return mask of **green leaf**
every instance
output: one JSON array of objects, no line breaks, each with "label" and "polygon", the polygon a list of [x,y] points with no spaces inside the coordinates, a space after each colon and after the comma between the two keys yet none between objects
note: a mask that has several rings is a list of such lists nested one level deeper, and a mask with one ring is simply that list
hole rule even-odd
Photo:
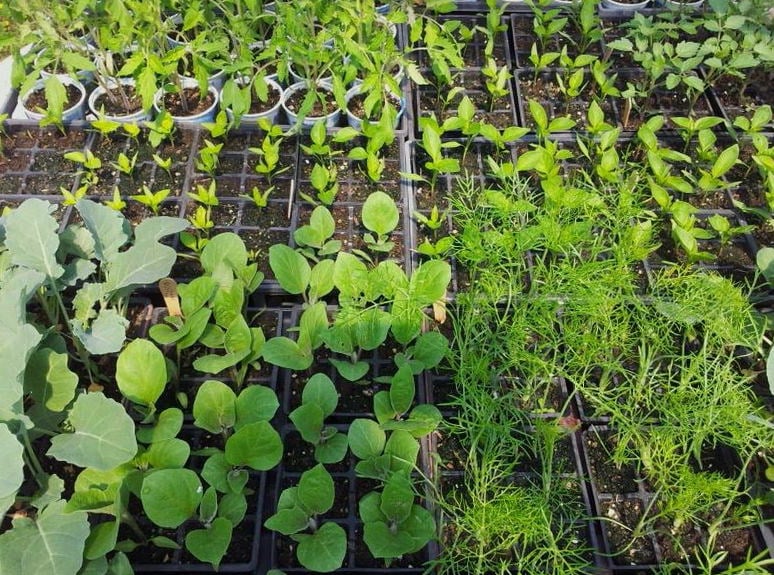
[{"label": "green leaf", "polygon": [[57,232],[59,225],[51,215],[56,208],[48,202],[33,198],[25,201],[5,217],[5,247],[10,251],[12,264],[25,267],[43,273],[46,277],[56,279],[64,273],[64,268],[56,261],[56,252],[59,246],[60,242]]},{"label": "green leaf", "polygon": [[246,496],[242,493],[227,493],[220,499],[218,510],[218,516],[226,519],[230,521],[234,527],[238,526],[244,519],[248,506]]},{"label": "green leaf", "polygon": [[774,395],[774,347],[769,352],[767,359],[766,366],[766,372],[770,390]]},{"label": "green leaf", "polygon": [[369,195],[364,204],[362,210],[362,221],[364,226],[368,229],[380,235],[386,235],[393,231],[397,225],[399,220],[399,212],[394,200],[385,193],[380,191],[375,191]]},{"label": "green leaf", "polygon": [[219,434],[233,427],[236,421],[236,396],[233,390],[227,385],[219,381],[207,380],[200,387],[197,392],[193,407],[194,422],[196,426],[215,434]]},{"label": "green leaf", "polygon": [[315,301],[331,292],[334,288],[334,274],[335,264],[333,260],[328,259],[319,261],[312,269],[309,280],[309,300]]},{"label": "green leaf", "polygon": [[296,342],[286,337],[281,336],[277,336],[266,341],[263,350],[263,356],[266,361],[279,367],[300,371],[308,369],[312,364],[313,359],[312,350],[308,348],[303,348]]},{"label": "green leaf", "polygon": [[311,403],[307,403],[293,410],[288,416],[305,441],[316,445],[320,441],[321,433],[325,416],[320,406]]},{"label": "green leaf", "polygon": [[216,234],[205,246],[202,252],[200,261],[203,269],[207,272],[214,275],[220,266],[224,266],[233,271],[235,276],[239,276],[246,265],[248,260],[248,255],[246,247],[243,240],[238,236],[231,232]]},{"label": "green leaf", "polygon": [[422,363],[424,369],[431,369],[437,366],[445,356],[448,350],[449,344],[448,340],[442,333],[435,331],[429,331],[420,335],[414,346],[412,354],[412,358]]},{"label": "green leaf", "polygon": [[8,428],[6,424],[0,422],[0,451],[3,455],[3,464],[0,470],[0,513],[4,514],[12,505],[17,492],[24,480],[24,472],[23,447],[17,438]]},{"label": "green leaf", "polygon": [[88,514],[80,511],[65,513],[66,501],[60,500],[49,505],[41,511],[35,520],[26,517],[13,521],[13,528],[0,536],[0,573],[6,574],[43,575],[75,575],[82,566],[85,544],[89,531]]},{"label": "green leaf", "polygon": [[395,474],[387,482],[383,490],[380,505],[380,510],[388,520],[400,523],[406,520],[410,514],[414,499],[414,494],[410,479],[406,476]]},{"label": "green leaf", "polygon": [[446,294],[446,290],[451,279],[451,268],[448,262],[440,260],[433,260],[422,264],[414,273],[410,280],[410,288],[418,306],[423,307],[438,301],[444,298]]},{"label": "green leaf", "polygon": [[358,346],[363,350],[370,351],[379,347],[386,339],[390,329],[391,321],[391,317],[389,313],[377,307],[370,307],[360,313],[354,327],[355,339]]},{"label": "green leaf", "polygon": [[302,507],[312,515],[320,515],[325,513],[331,509],[334,501],[335,491],[333,479],[322,464],[318,464],[302,474],[299,481],[296,495]]},{"label": "green leaf", "polygon": [[68,353],[57,353],[52,348],[38,348],[30,357],[25,374],[25,387],[35,401],[43,405],[51,411],[60,412],[64,410],[75,397],[75,391],[78,384],[78,376],[68,368]]},{"label": "green leaf", "polygon": [[119,352],[126,337],[126,329],[129,324],[128,320],[112,308],[102,308],[99,312],[97,317],[86,331],[77,320],[71,320],[72,333],[81,341],[88,352],[95,355],[100,355]]},{"label": "green leaf", "polygon": [[380,455],[384,450],[386,442],[386,435],[384,431],[377,422],[365,419],[355,419],[350,426],[348,432],[348,438],[350,449],[355,456],[363,460]]},{"label": "green leaf", "polygon": [[774,247],[763,247],[758,252],[756,256],[756,263],[764,278],[772,285],[774,285]]},{"label": "green leaf", "polygon": [[302,404],[313,404],[320,407],[324,416],[327,417],[335,411],[338,403],[338,393],[335,386],[329,377],[322,373],[316,373],[307,382],[302,393]]},{"label": "green leaf", "polygon": [[304,530],[308,527],[309,517],[305,511],[298,507],[292,507],[287,509],[282,509],[265,521],[265,527],[270,530],[279,532],[285,535],[291,535]]},{"label": "green leaf", "polygon": [[129,239],[130,224],[121,213],[99,203],[85,199],[77,201],[76,207],[87,229],[93,238],[95,255],[101,262],[106,263],[112,261],[122,246],[126,244]]},{"label": "green leaf", "polygon": [[194,557],[203,562],[210,563],[216,571],[220,563],[226,553],[231,542],[233,526],[229,520],[224,518],[216,518],[207,529],[200,529],[191,531],[186,534],[185,541],[186,547]]},{"label": "green leaf", "polygon": [[158,526],[166,528],[176,528],[195,514],[202,498],[202,486],[196,472],[186,469],[162,469],[149,474],[143,480],[140,496],[145,514]]},{"label": "green leaf", "polygon": [[134,423],[120,403],[106,397],[101,393],[88,393],[78,397],[69,415],[69,421],[74,433],[65,433],[52,438],[48,455],[81,467],[90,467],[100,470],[109,470],[132,459],[138,451],[134,433]]},{"label": "green leaf", "polygon": [[348,440],[346,434],[340,433],[333,429],[334,434],[315,446],[315,459],[319,462],[325,464],[337,463],[343,460],[348,450]]},{"label": "green leaf", "polygon": [[401,414],[407,412],[413,402],[416,390],[413,372],[409,365],[403,365],[392,378],[389,392],[392,405],[396,413]]},{"label": "green leaf", "polygon": [[258,385],[253,385],[243,389],[237,398],[236,403],[236,420],[235,429],[239,429],[245,425],[261,421],[270,421],[280,405],[275,392],[270,388]]},{"label": "green leaf", "polygon": [[127,345],[118,358],[116,368],[116,382],[122,394],[134,403],[146,406],[154,405],[163,392],[168,378],[165,358],[160,350],[151,341],[144,339],[135,339]]},{"label": "green leaf", "polygon": [[114,291],[131,286],[154,283],[164,277],[168,276],[177,258],[177,252],[169,246],[159,243],[156,238],[160,234],[174,233],[185,230],[188,221],[177,218],[165,218],[159,217],[143,221],[135,230],[135,244],[127,250],[116,255],[109,269],[106,283],[109,291]]},{"label": "green leaf", "polygon": [[182,468],[186,463],[190,455],[190,447],[186,441],[176,438],[170,438],[162,441],[158,441],[151,444],[144,456],[148,463],[155,469],[174,468]]},{"label": "green leaf", "polygon": [[145,427],[137,429],[137,435],[138,441],[148,444],[155,442],[162,441],[176,437],[182,428],[184,416],[181,410],[177,408],[167,408],[158,414],[155,424],[151,427]]},{"label": "green leaf", "polygon": [[720,153],[712,167],[711,172],[713,178],[719,178],[728,172],[737,162],[739,155],[739,144],[734,144]]},{"label": "green leaf", "polygon": [[368,271],[365,264],[352,254],[345,252],[339,252],[335,263],[334,272],[334,282],[343,297],[347,297],[352,298],[360,296],[364,288],[363,286],[368,284]]},{"label": "green leaf", "polygon": [[348,381],[355,382],[363,379],[370,369],[370,365],[365,361],[358,361],[354,363],[348,360],[342,360],[334,358],[329,358],[329,360],[336,369],[339,375]]},{"label": "green leaf", "polygon": [[325,573],[334,571],[342,566],[347,547],[346,533],[342,527],[337,524],[329,522],[324,524],[316,533],[304,537],[299,543],[297,551],[297,557],[302,566],[313,571]]},{"label": "green leaf", "polygon": [[307,260],[302,255],[286,245],[281,244],[277,244],[270,247],[269,252],[269,264],[282,288],[289,294],[296,295],[303,293],[309,284],[311,273],[311,269]]},{"label": "green leaf", "polygon": [[246,466],[259,471],[266,471],[276,466],[282,458],[283,448],[280,437],[276,430],[267,421],[254,422],[242,427],[227,440],[225,448],[226,460],[233,466]]},{"label": "green leaf", "polygon": [[384,453],[388,454],[392,457],[391,466],[392,470],[406,473],[410,473],[415,467],[420,448],[419,443],[410,433],[402,430],[395,430],[391,434],[384,448]]}]

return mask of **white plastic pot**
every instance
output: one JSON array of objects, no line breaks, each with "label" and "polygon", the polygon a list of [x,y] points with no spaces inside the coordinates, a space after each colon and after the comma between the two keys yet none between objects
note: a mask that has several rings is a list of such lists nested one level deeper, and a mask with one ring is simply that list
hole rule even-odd
[{"label": "white plastic pot", "polygon": [[634,4],[621,2],[616,0],[602,0],[602,4],[604,8],[626,12],[634,12],[645,9],[651,1],[649,0],[645,0]]},{"label": "white plastic pot", "polygon": [[[83,119],[85,114],[86,92],[83,84],[67,76],[60,78],[61,84],[74,86],[80,91],[80,99],[73,105],[63,111],[62,118],[62,122],[70,122]],[[27,107],[27,101],[30,95],[37,91],[45,89],[45,80],[40,80],[35,83],[32,89],[20,98],[20,104],[26,117],[33,120],[38,121],[42,120],[45,116],[41,113],[32,110]]]},{"label": "white plastic pot", "polygon": [[702,6],[705,0],[692,0],[686,1],[668,0],[664,0],[665,7],[673,10],[690,9],[696,9]]},{"label": "white plastic pot", "polygon": [[[267,77],[265,80],[267,84],[279,93],[280,97],[275,105],[270,109],[266,111],[258,113],[246,113],[240,118],[240,123],[237,127],[242,124],[251,125],[257,125],[258,121],[263,118],[267,119],[272,124],[279,124],[279,115],[282,108],[282,103],[284,96],[284,92],[282,88],[275,79]],[[240,78],[235,81],[242,86],[248,82],[248,78]],[[233,121],[234,116],[231,110],[227,108],[226,111],[229,121]]]},{"label": "white plastic pot", "polygon": [[[286,114],[290,124],[295,126],[298,122],[298,117],[296,113],[288,109],[287,102],[291,97],[300,92],[306,91],[307,87],[307,82],[297,82],[286,89],[283,96],[282,103],[282,107]],[[307,129],[311,129],[318,120],[324,120],[327,128],[334,128],[338,123],[341,113],[341,109],[337,109],[326,116],[307,116],[301,123],[301,127]],[[317,83],[318,90],[332,92],[331,87],[321,82]]]},{"label": "white plastic pot", "polygon": [[[214,121],[219,100],[219,92],[214,87],[210,86],[208,88],[209,93],[213,95],[213,103],[205,110],[197,114],[185,116],[179,116],[171,115],[176,124],[199,124]],[[164,108],[162,104],[165,93],[163,88],[158,90],[154,98],[154,107],[158,113]],[[182,85],[183,89],[190,88],[198,88],[198,84],[195,80],[188,78],[182,78]]]},{"label": "white plastic pot", "polygon": [[[97,101],[106,91],[103,86],[99,86],[93,90],[88,99],[88,106],[91,113],[97,117],[101,117],[111,121],[129,124],[151,119],[150,118],[150,112],[141,109],[134,112],[121,115],[103,114],[97,106]],[[123,78],[119,80],[121,85],[135,87],[135,82],[133,78]],[[114,87],[117,83],[114,79],[108,83],[108,87]]]},{"label": "white plastic pot", "polygon": [[[355,129],[360,130],[363,119],[351,113],[348,106],[347,111],[346,109],[348,125]],[[396,115],[394,127],[397,128],[401,118],[405,111],[406,107],[406,102],[405,98],[400,98],[400,107]],[[346,101],[348,105],[352,98],[360,93],[361,85],[355,85],[348,90],[346,94]]]}]

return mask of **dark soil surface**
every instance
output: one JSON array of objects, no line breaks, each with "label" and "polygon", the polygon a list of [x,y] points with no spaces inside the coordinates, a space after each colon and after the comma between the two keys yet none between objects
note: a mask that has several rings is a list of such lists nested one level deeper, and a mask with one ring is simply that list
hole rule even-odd
[{"label": "dark soil surface", "polygon": [[596,487],[597,492],[602,493],[624,494],[637,492],[636,471],[633,467],[625,466],[619,468],[610,460],[616,441],[615,433],[609,430],[590,430],[584,434],[584,442],[589,462],[591,477]]},{"label": "dark soil surface", "polygon": [[197,88],[183,88],[182,93],[167,93],[162,97],[163,106],[170,114],[177,117],[186,116],[193,116],[203,112],[212,106],[214,102],[214,95],[208,90],[203,98]]},{"label": "dark soil surface", "polygon": [[611,552],[615,554],[613,558],[614,563],[618,565],[647,565],[656,563],[656,556],[652,543],[649,538],[642,537],[632,540],[631,535],[632,530],[636,527],[644,511],[643,502],[639,499],[627,499],[600,501],[600,515],[607,520],[603,520],[603,527],[605,531]]},{"label": "dark soil surface", "polygon": [[107,114],[113,116],[127,115],[139,111],[142,107],[142,99],[135,91],[133,86],[122,86],[120,88],[116,87],[108,90],[108,94],[103,94],[96,99],[95,106],[96,110],[103,110]]},{"label": "dark soil surface", "polygon": [[[307,115],[307,119],[324,117],[334,112],[338,109],[333,93],[326,90],[319,90],[313,104],[311,109]],[[306,96],[306,91],[299,90],[286,99],[286,108],[295,114],[300,110]]]},{"label": "dark soil surface", "polygon": [[[48,102],[44,90],[40,89],[29,94],[26,101],[26,108],[32,111],[36,111],[39,109],[48,110]],[[82,95],[81,91],[75,86],[67,84],[64,86],[66,93],[65,103],[63,106],[63,110],[68,110],[77,104]]]}]

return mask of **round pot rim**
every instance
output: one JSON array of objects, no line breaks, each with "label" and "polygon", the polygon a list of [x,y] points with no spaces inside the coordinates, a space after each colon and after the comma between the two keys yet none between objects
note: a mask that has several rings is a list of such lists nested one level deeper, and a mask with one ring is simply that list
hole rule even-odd
[{"label": "round pot rim", "polygon": [[[86,90],[84,86],[80,81],[76,80],[69,76],[57,76],[63,84],[75,86],[80,91],[81,95],[78,101],[70,107],[64,109],[63,114],[79,108],[83,106],[86,100]],[[40,119],[43,115],[27,107],[27,101],[30,95],[34,92],[44,89],[45,83],[45,79],[40,79],[35,82],[32,88],[19,98],[19,103],[27,114],[32,114],[31,118]]]},{"label": "round pot rim", "polygon": [[[141,108],[135,111],[122,114],[102,114],[96,107],[97,98],[106,92],[105,86],[98,85],[91,93],[88,98],[88,106],[91,113],[98,117],[102,117],[114,121],[142,119],[148,117],[149,113]],[[112,88],[119,84],[126,86],[135,86],[135,82],[134,78],[110,78],[107,83],[107,88]]]},{"label": "round pot rim", "polygon": [[[196,114],[181,116],[177,116],[169,113],[173,120],[178,121],[196,121],[201,119],[211,113],[218,105],[220,100],[218,90],[214,87],[208,84],[208,92],[214,95],[214,101],[208,108]],[[154,97],[154,107],[159,114],[164,109],[161,105],[165,92],[161,87],[156,93]],[[198,88],[198,83],[194,80],[183,78],[183,89],[195,87]]]},{"label": "round pot rim", "polygon": [[607,6],[611,6],[616,9],[625,10],[637,10],[645,8],[650,2],[650,0],[643,0],[639,2],[635,3],[624,3],[617,0],[602,0],[602,3]]},{"label": "round pot rim", "polygon": [[[283,95],[281,102],[282,108],[288,115],[288,119],[297,118],[297,113],[292,111],[287,108],[287,100],[295,93],[307,88],[307,82],[295,82],[285,89]],[[304,121],[315,121],[323,119],[329,119],[342,111],[338,108],[331,113],[321,116],[315,116],[307,115]],[[328,85],[318,80],[317,87],[332,93],[332,88]]]},{"label": "round pot rim", "polygon": [[[362,93],[360,90],[362,84],[358,84],[349,88],[346,93],[345,97],[347,104],[353,97]],[[399,99],[400,105],[397,112],[396,121],[399,121],[406,108],[406,98],[402,95]],[[349,106],[345,110],[348,116],[350,116],[360,122],[364,121],[366,118],[361,118],[350,111]]]},{"label": "round pot rim", "polygon": [[[272,77],[266,76],[265,80],[269,85],[273,86],[276,91],[279,92],[280,96],[276,104],[266,111],[254,113],[246,113],[241,116],[242,121],[243,120],[257,119],[263,117],[270,116],[277,113],[282,106],[284,98],[284,91],[280,84]],[[237,84],[243,85],[250,79],[245,76],[241,76],[235,80]],[[230,109],[226,109],[228,113],[233,114]]]}]

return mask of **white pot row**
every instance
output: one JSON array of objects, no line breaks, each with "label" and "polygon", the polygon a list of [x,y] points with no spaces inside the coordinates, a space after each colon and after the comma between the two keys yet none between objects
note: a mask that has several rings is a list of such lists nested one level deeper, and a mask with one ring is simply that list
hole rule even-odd
[{"label": "white pot row", "polygon": [[[64,111],[62,119],[65,123],[84,119],[87,109],[96,116],[102,116],[109,120],[126,123],[135,123],[150,119],[150,113],[142,110],[120,116],[101,114],[97,106],[98,99],[104,95],[106,89],[100,86],[94,89],[87,100],[85,86],[71,78],[66,76],[61,78],[63,84],[76,87],[81,95],[77,103]],[[284,90],[273,78],[267,78],[265,82],[282,95],[279,100],[271,109],[260,113],[242,115],[241,122],[247,125],[255,125],[260,118],[266,118],[272,123],[278,123],[280,109],[284,110],[289,123],[294,126],[298,119],[296,113],[288,108],[288,99],[307,88],[306,82],[296,82]],[[177,124],[194,124],[214,121],[220,97],[220,90],[211,84],[208,88],[213,100],[212,104],[206,109],[197,114],[188,116],[171,116]],[[338,109],[324,117],[307,116],[302,122],[302,127],[309,128],[323,118],[327,127],[332,128],[338,124],[342,111]],[[19,99],[25,114],[30,119],[38,121],[43,119],[44,115],[28,108],[27,104],[30,94],[44,88],[44,81],[40,80],[32,90]],[[157,113],[162,110],[164,93],[161,88],[154,97],[154,108]],[[347,110],[348,124],[359,129],[362,120]],[[182,89],[197,88],[198,84],[195,79],[185,78],[182,83]],[[360,83],[347,90],[346,99],[348,101],[359,93]],[[401,107],[397,115],[396,124],[405,110],[405,99],[401,99]],[[123,86],[134,86],[134,79],[120,79]],[[324,91],[332,91],[328,84],[320,82],[317,88]],[[232,114],[227,110],[232,119]]]}]

